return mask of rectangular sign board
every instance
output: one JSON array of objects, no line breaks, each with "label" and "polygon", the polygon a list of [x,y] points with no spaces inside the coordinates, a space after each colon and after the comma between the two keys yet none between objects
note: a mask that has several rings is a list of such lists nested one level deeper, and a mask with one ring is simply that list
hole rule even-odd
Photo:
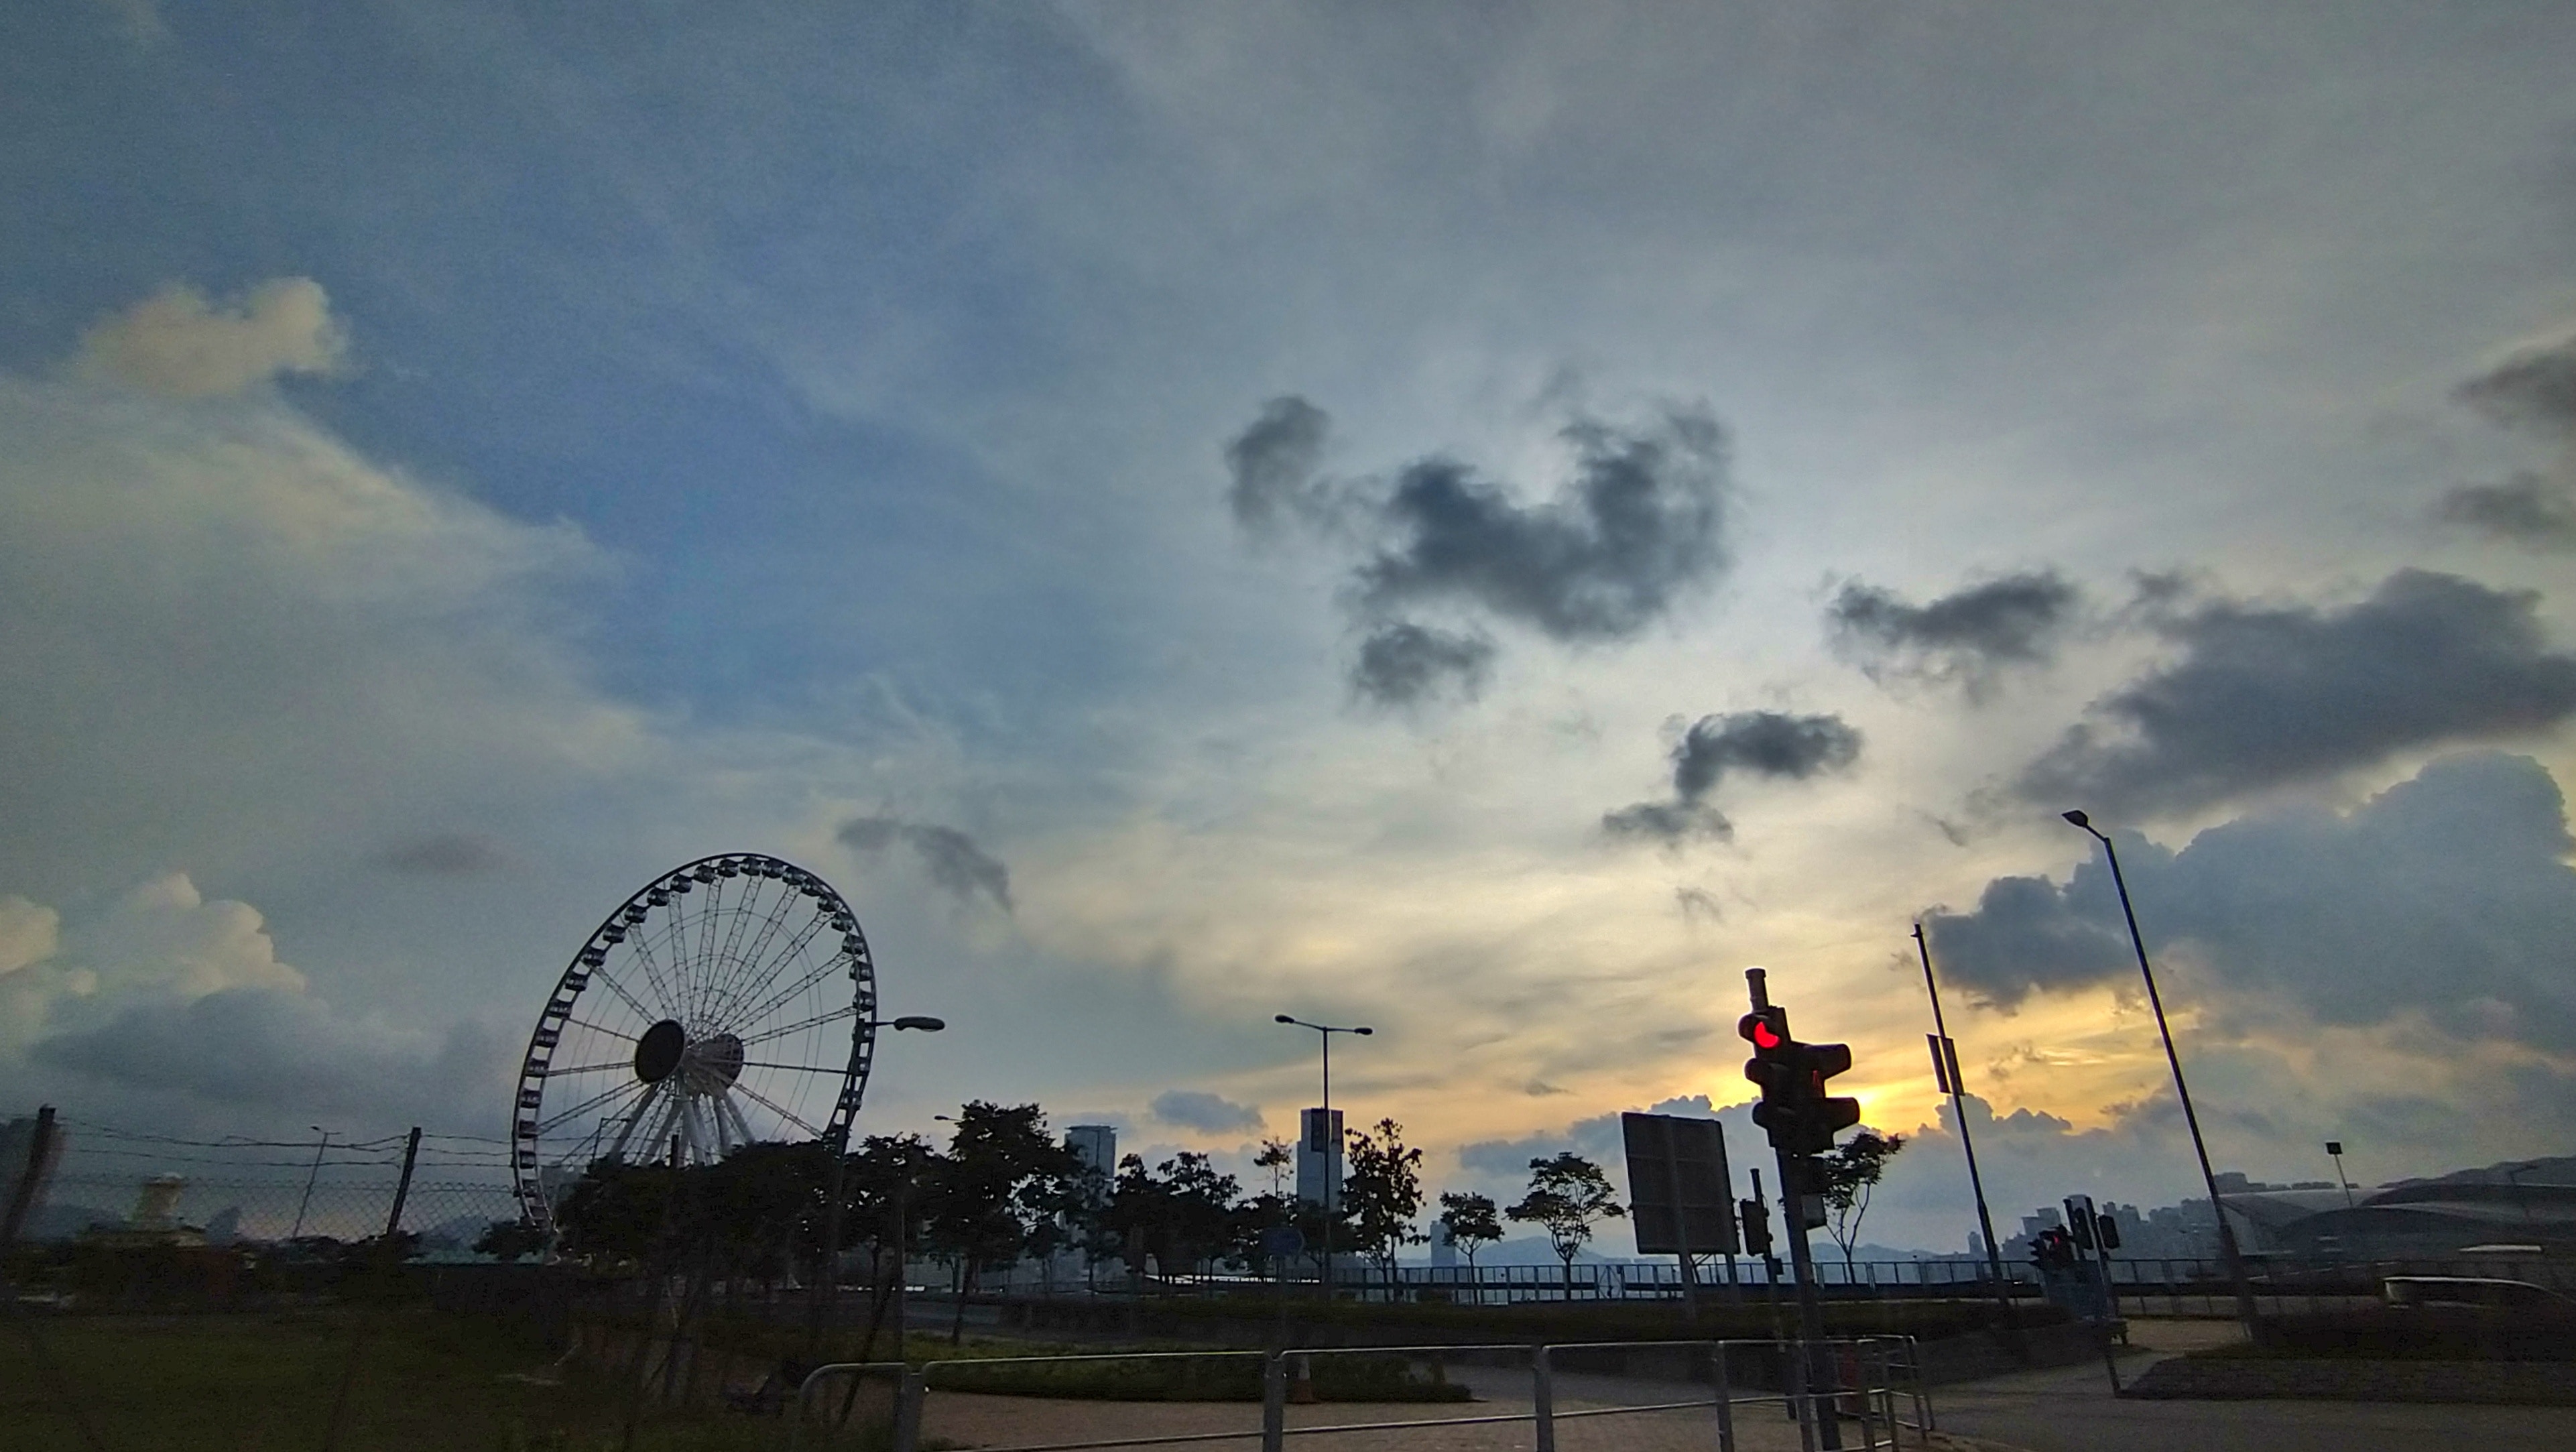
[{"label": "rectangular sign board", "polygon": [[1740,1253],[1722,1126],[1717,1120],[1625,1112],[1621,1117],[1633,1222],[1639,1253],[1699,1256]]}]

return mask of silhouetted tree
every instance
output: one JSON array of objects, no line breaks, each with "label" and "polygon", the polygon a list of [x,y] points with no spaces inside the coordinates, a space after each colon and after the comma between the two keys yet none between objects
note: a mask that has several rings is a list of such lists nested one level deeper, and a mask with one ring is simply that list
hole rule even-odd
[{"label": "silhouetted tree", "polygon": [[1400,1247],[1423,1241],[1412,1224],[1423,1203],[1419,1174],[1422,1151],[1402,1144],[1400,1123],[1384,1117],[1374,1127],[1375,1135],[1349,1130],[1343,1200],[1352,1230],[1351,1248],[1377,1260],[1392,1292]]},{"label": "silhouetted tree", "polygon": [[1820,1192],[1829,1216],[1826,1228],[1845,1259],[1847,1281],[1853,1273],[1854,1252],[1875,1185],[1880,1181],[1887,1162],[1908,1143],[1903,1135],[1882,1135],[1864,1128],[1817,1162],[1824,1182]]},{"label": "silhouetted tree", "polygon": [[1603,1218],[1620,1218],[1625,1214],[1600,1166],[1569,1150],[1550,1159],[1532,1159],[1529,1191],[1521,1202],[1503,1211],[1509,1220],[1541,1224],[1562,1264],[1563,1298],[1571,1300],[1571,1266],[1576,1255],[1591,1238],[1593,1222]]}]

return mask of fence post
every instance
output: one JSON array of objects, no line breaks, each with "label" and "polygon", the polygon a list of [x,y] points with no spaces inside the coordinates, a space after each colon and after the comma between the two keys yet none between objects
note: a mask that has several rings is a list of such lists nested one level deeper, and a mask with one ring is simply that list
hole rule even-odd
[{"label": "fence post", "polygon": [[1274,1350],[1266,1354],[1263,1365],[1263,1395],[1262,1452],[1284,1452],[1287,1375],[1286,1361],[1283,1352]]},{"label": "fence post", "polygon": [[1713,1377],[1720,1452],[1735,1452],[1735,1437],[1731,1411],[1732,1395],[1727,1353],[1729,1344],[1721,1339],[1713,1347]]},{"label": "fence post", "polygon": [[1533,1348],[1532,1365],[1535,1437],[1534,1442],[1535,1452],[1555,1452],[1555,1444],[1552,1409],[1552,1374],[1548,1347],[1541,1345]]},{"label": "fence post", "polygon": [[1862,1440],[1862,1452],[1875,1452],[1877,1441],[1873,1405],[1875,1394],[1872,1389],[1869,1371],[1869,1342],[1855,1342],[1853,1349],[1853,1380],[1858,1383],[1857,1410]]},{"label": "fence post", "polygon": [[1774,1343],[1784,1370],[1784,1393],[1790,1415],[1799,1425],[1801,1452],[1818,1452],[1815,1409],[1808,1393],[1809,1365],[1809,1347],[1804,1341]]},{"label": "fence post", "polygon": [[918,1452],[927,1389],[925,1369],[908,1367],[902,1375],[897,1394],[891,1452]]}]

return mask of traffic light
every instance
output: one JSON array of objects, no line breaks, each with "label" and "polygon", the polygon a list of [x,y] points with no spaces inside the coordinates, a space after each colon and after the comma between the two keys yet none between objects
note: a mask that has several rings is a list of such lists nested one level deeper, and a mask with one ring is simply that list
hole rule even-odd
[{"label": "traffic light", "polygon": [[1754,1046],[1754,1057],[1744,1064],[1745,1077],[1760,1088],[1762,1096],[1751,1115],[1778,1151],[1793,1155],[1823,1154],[1832,1150],[1835,1134],[1859,1122],[1860,1106],[1856,1098],[1832,1096],[1827,1091],[1828,1081],[1852,1067],[1852,1054],[1847,1044],[1804,1044],[1790,1037],[1785,1011],[1774,1004],[1748,1013],[1739,1020],[1739,1034]]},{"label": "traffic light", "polygon": [[1861,1111],[1858,1099],[1827,1094],[1828,1081],[1850,1069],[1853,1061],[1849,1045],[1838,1043],[1805,1045],[1807,1080],[1803,1091],[1806,1153],[1826,1153],[1832,1150],[1836,1133],[1858,1124]]},{"label": "traffic light", "polygon": [[1758,1199],[1740,1200],[1738,1207],[1744,1250],[1748,1256],[1767,1258],[1774,1252],[1766,1205]]},{"label": "traffic light", "polygon": [[2094,1218],[2089,1197],[2072,1196],[2063,1201],[2069,1236],[2075,1248],[2088,1251],[2095,1247]]},{"label": "traffic light", "polygon": [[2121,1249],[2121,1239],[2117,1222],[2111,1214],[2104,1213],[2097,1216],[2095,1223],[2097,1244],[2104,1253]]}]

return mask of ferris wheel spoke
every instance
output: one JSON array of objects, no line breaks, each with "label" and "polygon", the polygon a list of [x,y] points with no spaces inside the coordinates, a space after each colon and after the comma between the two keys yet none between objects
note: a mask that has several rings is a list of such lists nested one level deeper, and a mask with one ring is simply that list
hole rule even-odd
[{"label": "ferris wheel spoke", "polygon": [[757,1006],[739,1015],[746,1026],[758,1023],[828,975],[838,962],[838,959],[827,959],[812,968],[794,984],[786,989],[772,995]]},{"label": "ferris wheel spoke", "polygon": [[742,1038],[741,1042],[745,1048],[836,1020],[855,1016],[860,1011],[856,1003],[822,1013],[801,1021],[780,1026],[755,1035]]},{"label": "ferris wheel spoke", "polygon": [[[624,1117],[624,1124],[606,1157],[623,1161],[626,1149],[636,1130],[643,1122],[646,1114],[660,1093],[662,1085],[657,1083],[647,1087],[646,1093],[640,1097],[632,1112]],[[605,1117],[602,1121],[603,1131],[608,1121]]]},{"label": "ferris wheel spoke", "polygon": [[746,1085],[736,1082],[731,1088],[767,1108],[785,1120],[817,1138],[822,1137],[822,1131],[792,1112]]},{"label": "ferris wheel spoke", "polygon": [[677,1011],[684,1011],[684,1006],[672,988],[664,983],[648,941],[641,933],[630,934],[627,941],[632,944],[640,967],[663,1007],[663,1013],[647,1015],[655,1019],[673,1017]]},{"label": "ferris wheel spoke", "polygon": [[694,959],[701,971],[712,973],[716,938],[719,922],[724,915],[727,879],[719,876],[706,888],[708,895],[705,907],[697,919],[697,944]]},{"label": "ferris wheel spoke", "polygon": [[632,1057],[618,1060],[566,1068],[550,1068],[542,1072],[545,1078],[565,1077],[614,1070],[632,1070],[634,1065]]},{"label": "ferris wheel spoke", "polygon": [[[748,981],[767,981],[802,955],[805,949],[830,921],[830,914],[818,904],[815,913],[771,962],[745,976]],[[739,999],[729,998],[727,1007],[735,1006]],[[828,959],[824,965],[827,969],[831,965]],[[757,1022],[756,1016],[746,1022]]]},{"label": "ferris wheel spoke", "polygon": [[761,926],[738,960],[741,966],[737,973],[728,976],[728,980],[758,981],[762,973],[767,970],[768,946],[786,918],[786,909],[796,898],[794,891],[782,883],[782,897],[769,913],[764,916]]},{"label": "ferris wheel spoke", "polygon": [[847,1065],[802,1065],[776,1062],[746,1061],[740,1067],[773,1069],[791,1072],[839,1076],[847,1073]]},{"label": "ferris wheel spoke", "polygon": [[567,1016],[566,1022],[615,1038],[631,1042],[636,1041],[637,1036],[584,1020]]},{"label": "ferris wheel spoke", "polygon": [[631,1082],[614,1086],[540,1123],[537,1127],[537,1134],[541,1136],[588,1110],[637,1088],[637,1084]]},{"label": "ferris wheel spoke", "polygon": [[735,1133],[741,1143],[748,1144],[757,1142],[757,1138],[751,1131],[738,1106],[733,1100],[729,1091],[719,1091],[715,1098],[718,1116],[729,1116],[733,1125]]},{"label": "ferris wheel spoke", "polygon": [[613,992],[641,1017],[649,1023],[662,1016],[646,1008],[639,999],[608,973],[604,966],[592,968],[591,975],[608,985]]},{"label": "ferris wheel spoke", "polygon": [[603,1115],[588,1134],[557,1160],[558,1167],[580,1162],[586,1165],[589,1158],[588,1152],[604,1138],[609,1127],[618,1122],[620,1117],[616,1115]]}]

